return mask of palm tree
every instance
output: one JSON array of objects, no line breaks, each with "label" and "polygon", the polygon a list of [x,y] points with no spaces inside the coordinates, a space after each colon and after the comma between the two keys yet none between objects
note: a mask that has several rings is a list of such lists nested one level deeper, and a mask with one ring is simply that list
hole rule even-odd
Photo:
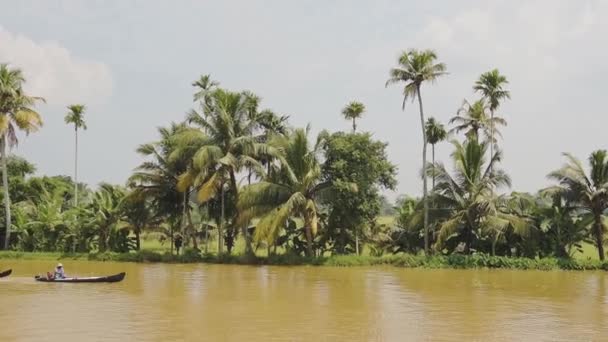
[{"label": "palm tree", "polygon": [[74,124],[75,134],[74,175],[74,184],[75,182],[74,191],[74,206],[78,206],[78,129],[86,130],[87,128],[84,118],[84,113],[86,108],[85,105],[79,104],[76,104],[68,106],[69,111],[66,115],[65,120],[66,124]]},{"label": "palm tree", "polygon": [[305,129],[297,129],[288,137],[276,137],[275,144],[280,146],[284,152],[285,158],[278,173],[274,174],[266,180],[246,187],[239,197],[238,206],[240,215],[238,221],[247,221],[252,218],[259,217],[260,219],[256,226],[255,237],[257,241],[265,241],[270,244],[274,243],[281,230],[285,228],[288,220],[293,217],[298,217],[304,220],[304,228],[307,244],[306,248],[308,257],[313,255],[313,239],[317,232],[318,226],[318,210],[317,200],[324,190],[329,189],[329,183],[322,182],[321,167],[317,158],[321,140],[318,139],[316,146],[311,150],[308,137],[309,127]]},{"label": "palm tree", "polygon": [[[421,85],[425,82],[433,82],[447,73],[445,64],[441,63],[436,63],[437,57],[436,53],[431,50],[427,50],[421,51],[413,49],[402,53],[398,60],[398,67],[394,68],[390,70],[390,78],[386,81],[386,86],[393,84],[404,83],[402,108],[404,111],[406,102],[410,98],[413,102],[417,97],[419,104],[419,110],[423,142],[422,159],[422,169],[426,167],[427,138],[426,134],[423,108],[423,104],[421,96]],[[429,248],[428,206],[427,189],[427,177],[423,174],[423,194],[424,216],[425,252],[428,256]]]},{"label": "palm tree", "polygon": [[347,106],[343,108],[342,113],[345,119],[352,120],[353,133],[356,133],[356,127],[357,129],[356,120],[361,118],[362,114],[364,113],[366,109],[364,104],[356,101],[351,101]]},{"label": "palm tree", "polygon": [[10,200],[8,182],[8,169],[7,171],[8,148],[17,144],[17,138],[16,133],[18,129],[26,132],[26,134],[37,131],[42,126],[42,120],[40,116],[33,108],[37,101],[45,101],[42,98],[29,96],[24,92],[23,87],[25,80],[20,69],[10,69],[7,64],[0,64],[0,148],[1,152],[5,209],[6,226],[5,235],[4,248],[8,249],[10,242],[11,216],[10,209]]},{"label": "palm tree", "polygon": [[157,219],[161,218],[167,221],[170,229],[171,251],[173,251],[173,233],[183,219],[184,207],[188,203],[183,199],[188,199],[178,188],[178,178],[187,169],[188,160],[171,157],[176,147],[176,136],[186,129],[186,125],[173,123],[170,127],[163,127],[159,128],[160,139],[156,142],[140,145],[136,151],[148,160],[139,165],[129,180],[130,185],[138,196],[142,196],[149,201]]},{"label": "palm tree", "polygon": [[219,86],[219,82],[213,81],[208,73],[207,75],[202,75],[199,79],[192,83],[192,86],[197,89],[193,97],[195,101],[200,101],[204,103],[207,100],[208,96],[213,90]]},{"label": "palm tree", "polygon": [[[435,145],[438,143],[447,139],[447,133],[444,127],[444,125],[439,122],[434,118],[430,117],[427,121],[425,126],[428,142],[432,147],[432,164],[435,165]],[[432,178],[432,188],[436,187],[435,186],[435,177]]]},{"label": "palm tree", "polygon": [[436,245],[437,249],[444,249],[448,240],[453,240],[464,245],[464,252],[469,253],[474,246],[477,238],[484,234],[494,236],[495,239],[507,229],[512,227],[516,234],[526,235],[530,225],[528,221],[515,215],[505,213],[500,210],[501,203],[496,195],[495,191],[504,186],[511,186],[510,178],[501,170],[496,170],[493,166],[502,160],[500,152],[496,152],[487,164],[484,158],[487,148],[487,143],[479,143],[476,138],[466,140],[464,144],[454,141],[455,150],[452,155],[454,166],[454,176],[450,174],[442,164],[431,166],[427,169],[428,173],[437,177],[437,184],[434,190],[434,200],[437,205],[437,214],[447,217],[444,221],[440,222]]},{"label": "palm tree", "polygon": [[567,159],[567,163],[561,168],[551,173],[547,176],[560,184],[544,191],[562,195],[565,199],[572,202],[583,217],[583,221],[592,222],[591,227],[591,234],[599,254],[599,259],[603,261],[605,259],[604,246],[604,234],[606,230],[605,216],[604,213],[608,206],[608,155],[606,150],[597,150],[590,155],[589,160],[589,174],[588,176],[581,162],[573,156],[569,154],[564,154]]},{"label": "palm tree", "polygon": [[481,130],[487,140],[491,142],[489,147],[491,147],[495,144],[494,135],[501,135],[496,126],[506,126],[506,121],[499,117],[495,117],[489,118],[486,113],[488,108],[484,100],[480,99],[471,104],[465,99],[462,106],[458,111],[456,115],[448,123],[456,126],[449,131],[452,132],[459,133],[464,130],[467,138],[481,138],[479,135]]},{"label": "palm tree", "polygon": [[[264,155],[277,154],[279,151],[274,151],[257,136],[252,133],[258,123],[252,115],[253,99],[250,94],[233,92],[222,89],[216,89],[208,95],[201,113],[194,111],[190,112],[187,119],[195,128],[184,131],[179,140],[183,143],[191,142],[199,148],[194,154],[190,167],[181,175],[179,187],[183,190],[193,187],[198,189],[198,200],[202,203],[206,203],[220,193],[223,202],[226,185],[238,203],[239,187],[237,179],[237,174],[244,169],[251,170],[254,174],[261,175],[265,173],[263,167],[259,161]],[[252,253],[251,242],[244,223],[241,227],[243,237],[246,242],[246,253]],[[223,230],[224,217],[218,229]],[[223,253],[223,247],[219,244],[218,252]],[[234,229],[236,223],[233,218],[232,223]],[[218,240],[221,244],[221,231]]]},{"label": "palm tree", "polygon": [[[484,98],[489,103],[490,115],[492,121],[493,121],[495,112],[498,108],[503,100],[510,99],[510,92],[504,88],[508,82],[507,78],[499,73],[498,69],[493,69],[493,70],[483,73],[475,83],[473,88],[476,92],[480,92]],[[491,141],[490,149],[490,155],[492,155],[495,142],[494,135],[494,126],[491,126],[490,142]]]},{"label": "palm tree", "polygon": [[123,217],[123,209],[125,198],[125,194],[124,190],[118,187],[107,184],[102,184],[99,190],[94,193],[92,202],[88,209],[91,220],[90,224],[96,227],[98,234],[98,247],[100,252],[106,252],[110,247],[110,239],[112,230],[119,228],[119,224]]}]

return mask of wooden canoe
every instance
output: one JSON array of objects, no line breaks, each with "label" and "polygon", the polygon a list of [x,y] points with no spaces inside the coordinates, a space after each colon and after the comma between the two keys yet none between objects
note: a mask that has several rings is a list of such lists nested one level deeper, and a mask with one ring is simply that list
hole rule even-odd
[{"label": "wooden canoe", "polygon": [[83,277],[79,278],[75,277],[59,279],[49,279],[45,276],[36,276],[34,280],[41,282],[69,283],[113,283],[122,281],[125,277],[126,273],[123,272],[121,273],[109,276],[93,277]]},{"label": "wooden canoe", "polygon": [[12,273],[12,269],[11,269],[4,271],[0,272],[0,278],[7,277]]}]

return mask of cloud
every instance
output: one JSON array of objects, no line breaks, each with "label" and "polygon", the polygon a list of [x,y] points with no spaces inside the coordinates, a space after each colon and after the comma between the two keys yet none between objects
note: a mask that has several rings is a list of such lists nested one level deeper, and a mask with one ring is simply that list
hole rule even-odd
[{"label": "cloud", "polygon": [[108,66],[100,62],[87,60],[76,57],[67,49],[57,42],[51,41],[37,42],[23,35],[10,32],[0,26],[0,63],[8,63],[23,70],[27,81],[25,86],[27,91],[36,96],[43,96],[49,104],[62,106],[72,103],[84,103],[89,104],[102,103],[109,98],[112,92],[112,75]]}]

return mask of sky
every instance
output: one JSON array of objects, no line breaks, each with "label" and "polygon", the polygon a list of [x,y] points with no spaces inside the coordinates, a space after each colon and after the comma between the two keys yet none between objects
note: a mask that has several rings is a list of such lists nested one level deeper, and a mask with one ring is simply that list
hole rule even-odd
[{"label": "sky", "polygon": [[[261,106],[289,116],[292,124],[298,128],[310,123],[314,132],[348,130],[351,124],[339,114],[345,104],[355,99],[364,103],[368,109],[358,125],[361,130],[373,132],[374,138],[388,143],[388,157],[399,167],[398,189],[386,195],[420,194],[421,135],[417,104],[410,103],[401,111],[401,87],[384,88],[385,82],[401,51],[412,48],[436,50],[440,61],[446,64],[449,74],[433,84],[423,85],[422,94],[426,114],[445,122],[455,115],[464,99],[476,100],[472,85],[481,73],[497,67],[509,80],[510,98],[497,113],[509,122],[502,131],[503,167],[512,176],[513,190],[533,192],[550,184],[545,175],[564,164],[563,151],[584,159],[594,150],[606,148],[607,113],[604,102],[608,75],[608,20],[608,1],[564,0],[361,1],[283,0],[167,1],[153,0],[77,1],[59,0],[0,0],[0,61],[21,68],[27,77],[26,88],[31,94],[44,97],[48,102],[38,107],[46,123],[41,131],[23,138],[14,152],[36,164],[40,174],[73,174],[73,130],[64,123],[67,104],[85,103],[88,130],[80,135],[79,179],[94,186],[102,181],[122,184],[142,160],[134,151],[139,144],[157,140],[157,127],[182,120],[193,104],[191,82],[207,73],[229,90],[251,90],[263,98]],[[449,164],[450,144],[437,145],[437,158]]]}]

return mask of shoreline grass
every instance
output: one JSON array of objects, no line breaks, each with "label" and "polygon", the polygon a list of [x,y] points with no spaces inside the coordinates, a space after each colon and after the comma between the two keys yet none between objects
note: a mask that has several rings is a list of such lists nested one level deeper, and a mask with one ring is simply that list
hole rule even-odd
[{"label": "shoreline grass", "polygon": [[202,255],[193,250],[187,250],[181,255],[162,254],[155,251],[143,250],[138,252],[126,253],[64,253],[0,251],[0,260],[78,260],[147,263],[197,263],[220,264],[250,265],[305,266],[351,267],[389,266],[404,268],[456,269],[500,269],[523,270],[608,270],[608,262],[601,262],[597,260],[547,258],[537,259],[503,257],[499,256],[479,255],[463,256],[465,255],[433,256],[427,257],[419,255],[398,254],[379,257],[347,255],[309,258],[295,255],[284,254],[265,257],[237,255],[227,255],[219,256],[211,254]]}]

